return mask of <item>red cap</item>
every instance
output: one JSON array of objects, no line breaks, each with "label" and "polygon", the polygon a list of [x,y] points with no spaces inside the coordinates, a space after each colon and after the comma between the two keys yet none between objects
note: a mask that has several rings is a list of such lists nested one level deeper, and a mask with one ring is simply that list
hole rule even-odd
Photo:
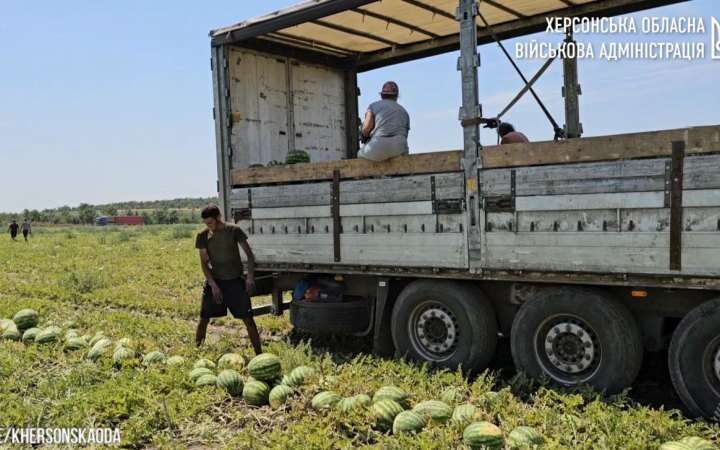
[{"label": "red cap", "polygon": [[393,81],[388,81],[383,84],[382,91],[379,93],[382,95],[390,95],[395,96],[399,95],[399,89],[397,84]]}]

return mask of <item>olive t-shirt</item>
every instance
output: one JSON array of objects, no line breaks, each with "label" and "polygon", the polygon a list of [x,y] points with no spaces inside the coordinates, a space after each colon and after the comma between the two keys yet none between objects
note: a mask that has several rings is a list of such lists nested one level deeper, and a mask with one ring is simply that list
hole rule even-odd
[{"label": "olive t-shirt", "polygon": [[208,228],[197,234],[195,247],[198,249],[207,249],[209,255],[211,272],[215,279],[224,280],[229,280],[238,278],[243,276],[243,267],[240,254],[239,243],[247,240],[247,237],[240,227],[235,225],[226,223],[222,229],[212,232]]}]

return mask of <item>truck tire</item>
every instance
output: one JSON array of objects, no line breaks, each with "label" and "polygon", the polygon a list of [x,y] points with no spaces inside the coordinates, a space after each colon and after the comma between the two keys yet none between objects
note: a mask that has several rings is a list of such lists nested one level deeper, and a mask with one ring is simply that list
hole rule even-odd
[{"label": "truck tire", "polygon": [[359,300],[330,303],[298,301],[293,301],[290,305],[290,322],[297,329],[317,334],[343,334],[358,333],[368,329],[370,318],[370,310],[369,301]]},{"label": "truck tire", "polygon": [[516,368],[536,379],[548,379],[562,386],[575,386],[586,384],[601,392],[616,393],[633,384],[641,366],[643,351],[641,334],[634,318],[627,308],[607,293],[599,290],[576,287],[560,287],[541,290],[522,305],[513,322],[511,333],[511,350]]},{"label": "truck tire", "polygon": [[669,349],[669,370],[674,387],[691,414],[698,417],[704,417],[720,421],[720,298],[699,305],[684,317],[674,332]]},{"label": "truck tire", "polygon": [[396,300],[392,314],[392,337],[397,353],[417,362],[428,362],[436,366],[454,369],[461,367],[468,371],[479,371],[485,369],[494,355],[497,342],[497,320],[493,306],[482,292],[468,284],[439,280],[420,280],[413,282],[404,288]]}]

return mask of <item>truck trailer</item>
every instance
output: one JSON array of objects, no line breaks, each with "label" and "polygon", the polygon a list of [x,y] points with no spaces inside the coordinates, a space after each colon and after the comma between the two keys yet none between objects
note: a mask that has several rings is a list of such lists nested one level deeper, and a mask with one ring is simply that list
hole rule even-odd
[{"label": "truck trailer", "polygon": [[[631,386],[641,366],[644,352],[668,351],[668,368],[677,392],[693,415],[719,418],[720,394],[720,125],[582,138],[577,59],[562,58],[565,125],[554,124],[555,141],[497,146],[480,143],[480,125],[486,123],[478,93],[479,46],[544,30],[549,17],[590,18],[615,16],[674,3],[679,0],[315,0],[210,32],[219,197],[224,216],[244,228],[256,257],[257,295],[272,295],[272,304],[256,308],[256,314],[289,312],[292,325],[312,333],[344,333],[372,337],[374,351],[453,369],[481,372],[493,358],[499,337],[509,337],[513,360],[518,371],[565,386],[587,385],[610,394]],[[457,67],[462,89],[458,131],[464,136],[461,150],[407,155],[380,162],[358,159],[358,73],[459,50]],[[341,280],[345,295],[340,302],[283,301],[284,295],[306,279]],[[276,165],[295,149],[308,153],[311,163]],[[525,91],[535,94],[526,77]]]}]

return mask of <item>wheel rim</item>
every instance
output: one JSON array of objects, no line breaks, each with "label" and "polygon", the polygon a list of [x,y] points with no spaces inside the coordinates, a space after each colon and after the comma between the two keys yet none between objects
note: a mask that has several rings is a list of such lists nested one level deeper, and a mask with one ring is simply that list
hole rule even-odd
[{"label": "wheel rim", "polygon": [[452,356],[456,349],[460,331],[456,318],[453,312],[442,303],[435,301],[426,301],[416,306],[411,313],[408,328],[411,344],[414,350],[428,360],[437,362],[446,360]]},{"label": "wheel rim", "polygon": [[535,354],[545,373],[554,380],[566,385],[576,385],[587,381],[597,372],[602,356],[601,347],[597,334],[589,324],[577,316],[571,315],[558,315],[546,319],[538,328],[535,337]]},{"label": "wheel rim", "polygon": [[715,391],[716,395],[720,395],[720,336],[714,338],[706,348],[703,367],[704,374],[707,381],[711,388]]}]

